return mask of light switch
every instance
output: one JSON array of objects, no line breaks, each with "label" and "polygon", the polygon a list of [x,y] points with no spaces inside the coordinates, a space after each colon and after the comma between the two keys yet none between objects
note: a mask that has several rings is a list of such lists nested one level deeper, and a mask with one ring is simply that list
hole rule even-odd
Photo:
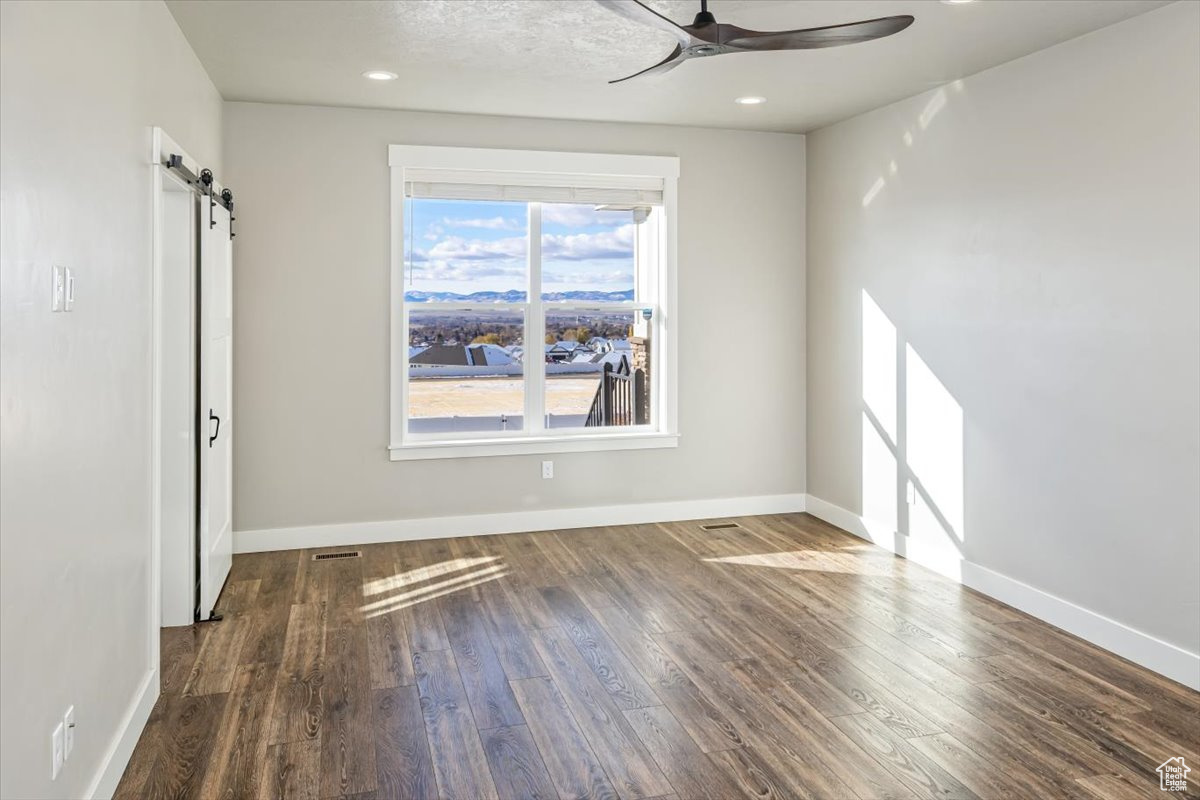
[{"label": "light switch", "polygon": [[64,731],[63,724],[60,722],[54,729],[52,733],[52,780],[56,779],[61,771],[65,759],[64,750]]},{"label": "light switch", "polygon": [[64,751],[63,755],[64,761],[69,759],[74,747],[75,741],[75,711],[74,706],[70,706],[65,713],[63,722],[64,726]]},{"label": "light switch", "polygon": [[52,312],[60,312],[64,310],[65,295],[66,289],[66,269],[61,266],[52,266]]},{"label": "light switch", "polygon": [[63,307],[64,311],[69,312],[73,310],[75,299],[75,277],[70,268],[65,268],[65,285]]}]

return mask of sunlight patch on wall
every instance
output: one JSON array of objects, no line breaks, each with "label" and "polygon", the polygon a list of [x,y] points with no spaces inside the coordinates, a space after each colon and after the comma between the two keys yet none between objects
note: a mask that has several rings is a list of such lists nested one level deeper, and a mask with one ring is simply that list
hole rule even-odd
[{"label": "sunlight patch on wall", "polygon": [[878,177],[862,198],[862,206],[866,208],[885,187],[885,181],[882,177]]},{"label": "sunlight patch on wall", "polygon": [[892,451],[870,419],[865,409],[862,413],[861,493],[862,499],[862,516],[893,531],[898,529],[897,500],[897,463]]},{"label": "sunlight patch on wall", "polygon": [[909,534],[947,532],[960,542],[964,539],[964,453],[962,408],[911,345],[906,345],[906,394],[905,401],[906,459],[910,472],[918,483],[917,502],[910,509]]},{"label": "sunlight patch on wall", "polygon": [[861,294],[862,397],[865,404],[894,444],[897,440],[897,329],[865,290]]},{"label": "sunlight patch on wall", "polygon": [[947,101],[947,97],[944,89],[939,89],[931,98],[919,115],[918,119],[919,127],[924,131],[936,116],[945,106]]}]

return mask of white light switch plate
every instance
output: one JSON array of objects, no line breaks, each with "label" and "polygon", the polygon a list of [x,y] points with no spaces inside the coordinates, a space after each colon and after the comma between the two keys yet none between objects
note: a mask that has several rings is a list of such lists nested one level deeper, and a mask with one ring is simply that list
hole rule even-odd
[{"label": "white light switch plate", "polygon": [[70,757],[74,747],[75,741],[75,710],[73,706],[70,706],[64,715],[64,761]]},{"label": "white light switch plate", "polygon": [[551,460],[542,461],[542,479],[552,479],[554,476],[554,462]]},{"label": "white light switch plate", "polygon": [[67,312],[72,311],[75,303],[75,277],[69,267],[65,269],[65,280],[63,304],[63,310]]},{"label": "white light switch plate", "polygon": [[52,312],[59,312],[64,310],[64,303],[66,288],[66,271],[64,267],[58,266],[52,266]]},{"label": "white light switch plate", "polygon": [[62,769],[64,761],[64,725],[60,722],[55,728],[52,734],[52,780],[57,778]]}]

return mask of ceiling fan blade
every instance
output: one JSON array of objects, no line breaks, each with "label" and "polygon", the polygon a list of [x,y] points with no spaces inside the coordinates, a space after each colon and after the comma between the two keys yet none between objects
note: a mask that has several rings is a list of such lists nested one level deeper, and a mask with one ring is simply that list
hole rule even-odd
[{"label": "ceiling fan blade", "polygon": [[770,32],[745,31],[744,35],[721,42],[726,46],[747,51],[813,49],[859,43],[889,36],[901,31],[913,24],[914,16],[901,15],[837,25],[788,31]]},{"label": "ceiling fan blade", "polygon": [[696,41],[692,34],[666,17],[659,14],[652,9],[637,0],[594,0],[600,5],[630,20],[654,27],[675,36],[681,47],[688,47]]},{"label": "ceiling fan blade", "polygon": [[661,74],[669,71],[690,58],[691,57],[684,53],[682,47],[677,45],[671,53],[662,61],[654,65],[643,70],[620,79],[609,81],[610,84],[620,83],[637,77],[655,74]]}]

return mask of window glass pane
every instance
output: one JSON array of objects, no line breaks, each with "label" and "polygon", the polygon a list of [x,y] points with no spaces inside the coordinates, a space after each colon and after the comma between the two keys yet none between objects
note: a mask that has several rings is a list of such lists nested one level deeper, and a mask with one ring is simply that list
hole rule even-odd
[{"label": "window glass pane", "polygon": [[[552,311],[546,314],[546,338],[544,348],[546,379],[545,396],[546,428],[609,427],[651,423],[649,336],[634,336],[635,312],[567,312]],[[643,326],[643,334],[650,326]]]},{"label": "window glass pane", "polygon": [[542,299],[548,301],[603,302],[635,300],[634,250],[635,232],[635,212],[641,220],[645,212],[631,209],[613,210],[588,204],[542,204]]},{"label": "window glass pane", "polygon": [[527,203],[405,198],[405,299],[410,302],[525,302],[527,295],[527,246],[528,220]]},{"label": "window glass pane", "polygon": [[523,426],[524,402],[524,315],[520,312],[496,312],[483,310],[423,311],[414,308],[409,314],[408,395],[408,430],[413,433],[486,432],[521,430]]}]

